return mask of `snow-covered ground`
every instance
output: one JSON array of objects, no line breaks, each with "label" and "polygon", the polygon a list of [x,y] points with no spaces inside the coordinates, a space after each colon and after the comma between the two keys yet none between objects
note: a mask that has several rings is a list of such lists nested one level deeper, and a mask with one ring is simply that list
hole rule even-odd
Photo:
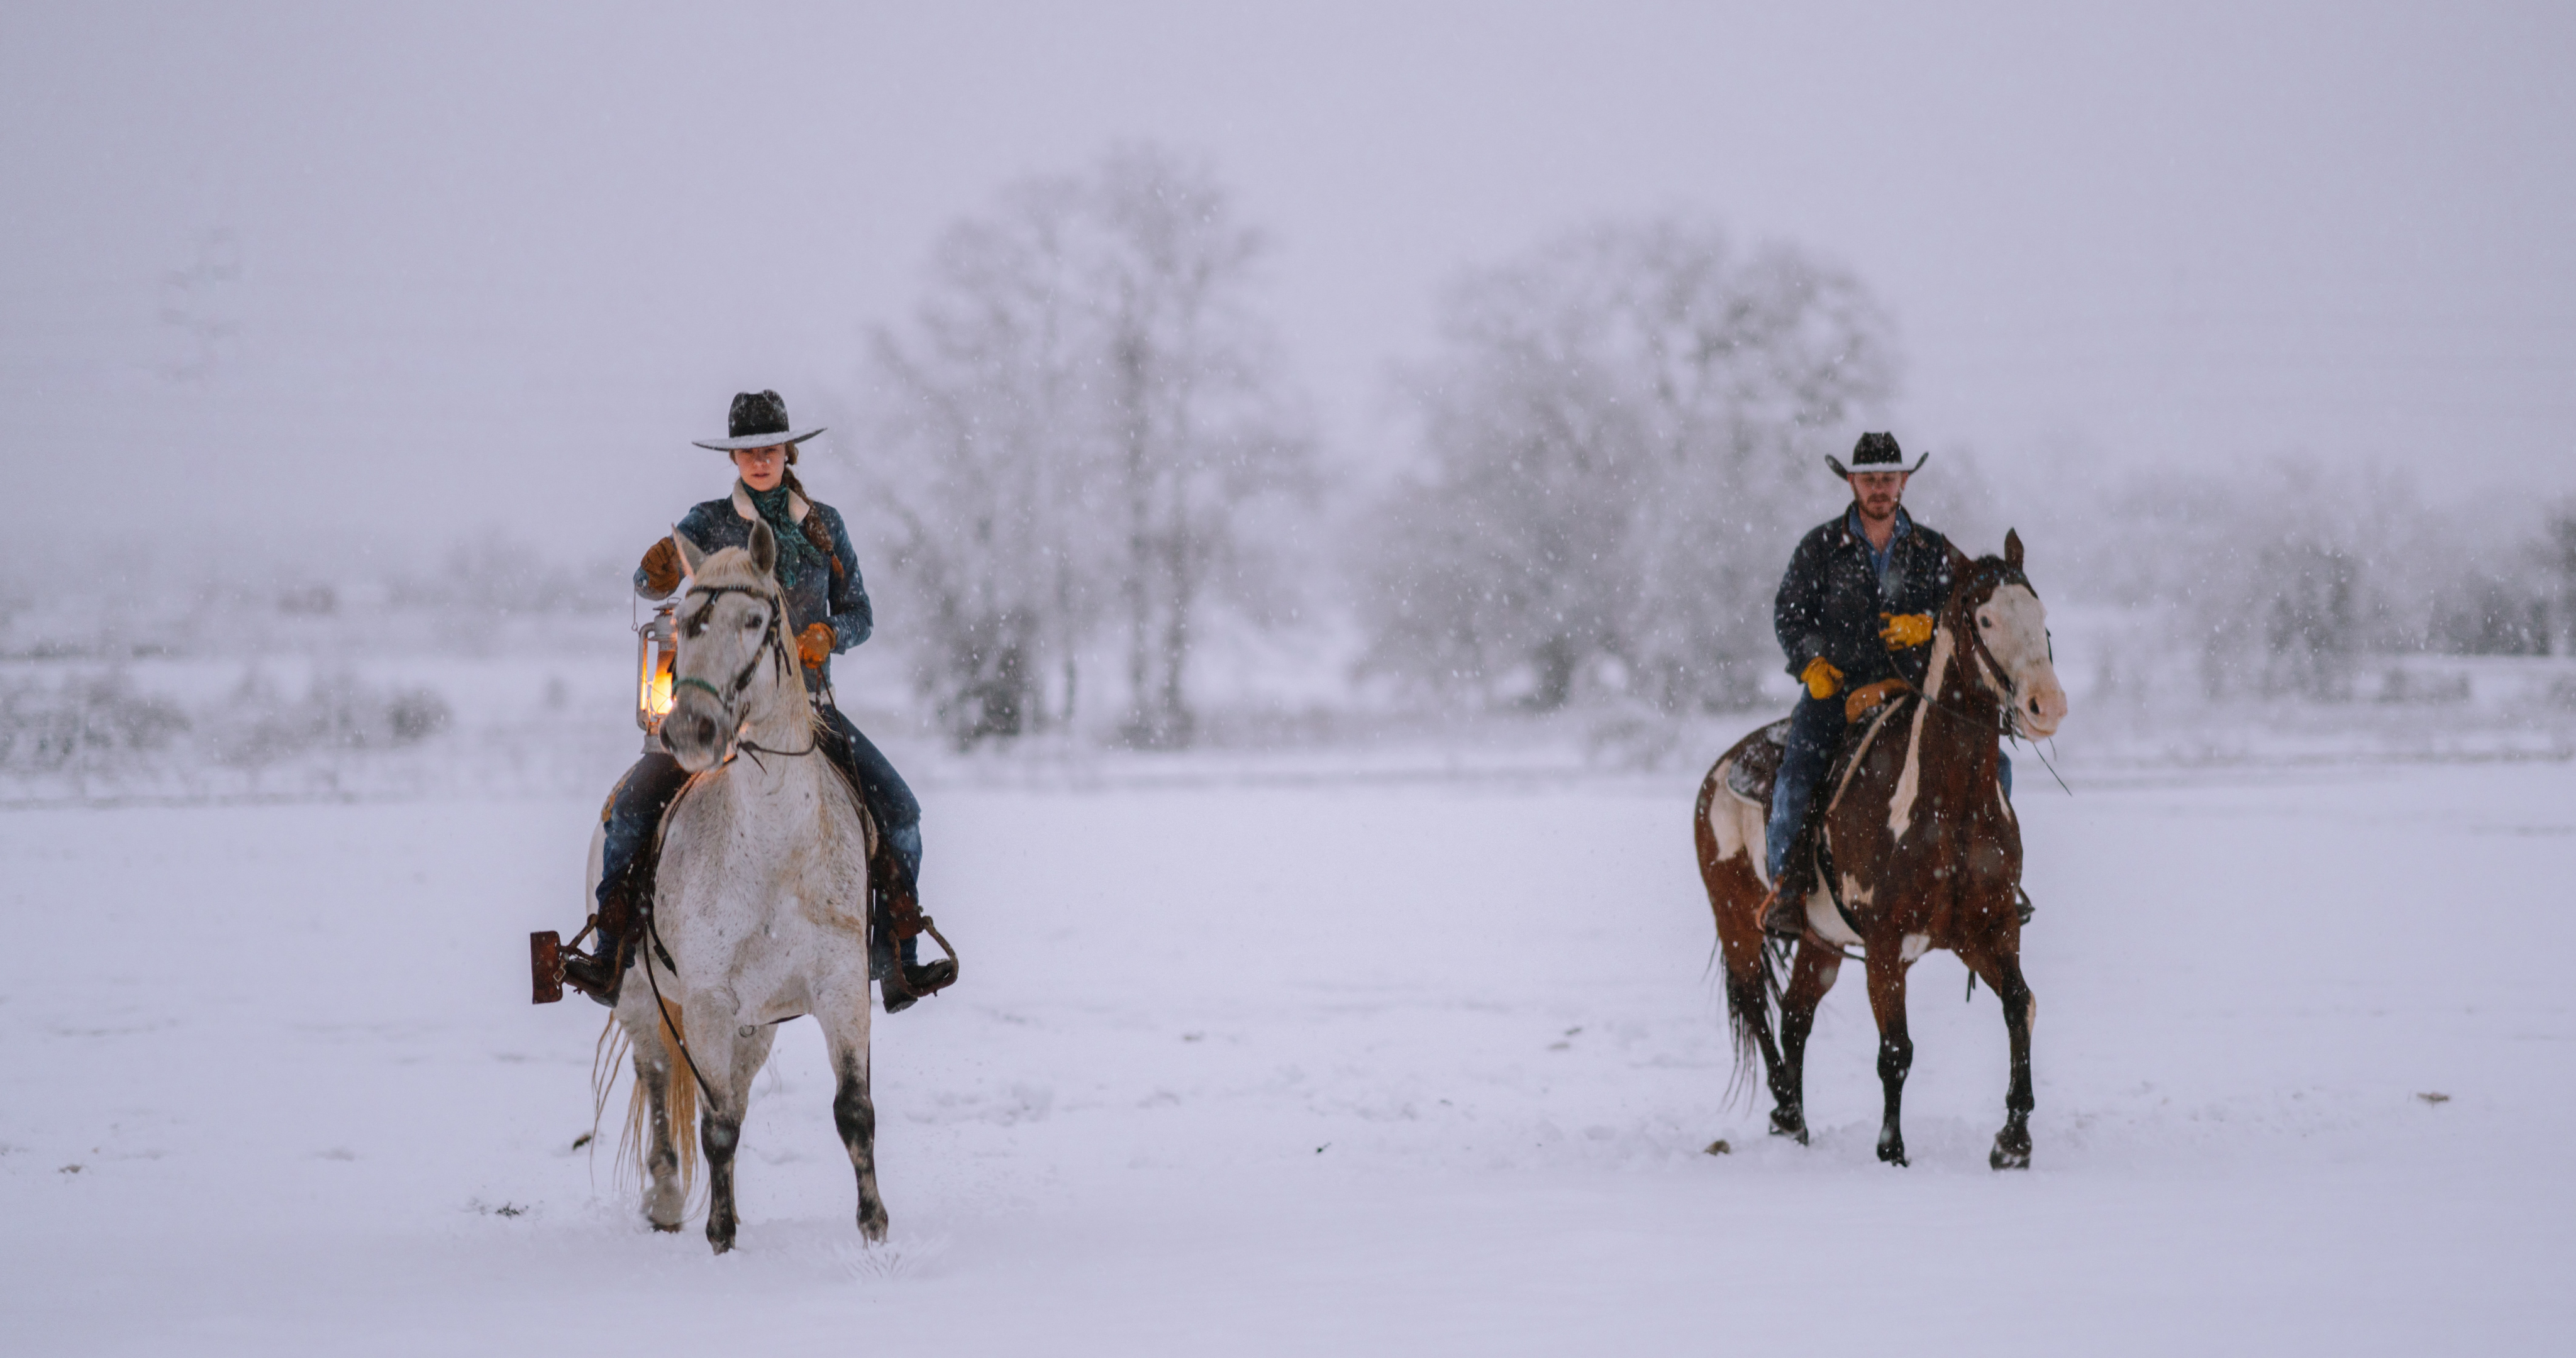
[{"label": "snow-covered ground", "polygon": [[953,761],[926,777],[929,904],[966,955],[963,985],[877,1028],[881,1171],[894,1234],[863,1249],[813,1025],[789,1024],[745,1128],[739,1252],[645,1230],[613,1152],[621,1089],[594,1156],[587,1077],[601,1010],[526,1004],[525,932],[573,925],[592,796],[15,809],[0,820],[0,1349],[13,1354],[606,1352],[1311,1353],[2564,1353],[2576,1243],[2576,1169],[2558,1143],[2576,1112],[2568,958],[2576,953],[2576,766],[2564,759],[2069,768],[2076,796],[2026,769],[2039,1105],[2030,1173],[1986,1170],[2006,1073],[1997,1006],[1945,953],[1915,969],[1908,1170],[1874,1162],[1873,1025],[1853,978],[1827,1001],[1810,1059],[1811,1148],[1763,1138],[1762,1108],[1724,1103],[1729,1067],[1688,829],[1697,753],[1646,773],[1533,772],[1470,762],[1336,772],[1330,759],[1144,761],[1106,776],[995,778]]}]

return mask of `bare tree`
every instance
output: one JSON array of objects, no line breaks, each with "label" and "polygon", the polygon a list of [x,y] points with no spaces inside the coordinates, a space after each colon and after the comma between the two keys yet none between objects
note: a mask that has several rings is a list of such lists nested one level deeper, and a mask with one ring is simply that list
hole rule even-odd
[{"label": "bare tree", "polygon": [[1114,150],[1098,168],[1098,219],[1103,235],[1094,274],[1123,514],[1130,707],[1123,732],[1132,743],[1160,748],[1190,744],[1196,721],[1185,691],[1189,660],[1211,588],[1241,576],[1249,558],[1235,529],[1238,508],[1258,496],[1304,488],[1312,474],[1311,449],[1301,417],[1275,386],[1278,355],[1267,324],[1251,308],[1250,286],[1264,245],[1258,233],[1237,221],[1225,193],[1208,169],[1151,146]]},{"label": "bare tree", "polygon": [[1421,415],[1426,471],[1398,489],[1374,519],[1362,549],[1369,667],[1442,689],[1464,688],[1546,709],[1566,703],[1586,672],[1667,709],[1740,701],[1775,654],[1766,619],[1773,586],[1800,529],[1791,489],[1828,437],[1889,392],[1892,368],[1884,320],[1857,281],[1784,245],[1739,255],[1715,226],[1666,218],[1597,227],[1458,280],[1445,297],[1441,354],[1409,381]]},{"label": "bare tree", "polygon": [[[1305,485],[1313,467],[1301,411],[1279,386],[1277,349],[1251,301],[1262,240],[1236,216],[1210,169],[1154,147],[1119,147],[1084,175],[1033,179],[1007,189],[994,213],[955,225],[939,247],[930,290],[907,339],[879,331],[874,357],[885,413],[879,437],[910,455],[879,460],[877,504],[899,527],[896,575],[924,601],[933,642],[917,653],[916,679],[963,743],[1074,718],[1082,647],[1114,609],[1126,635],[1124,738],[1153,748],[1188,744],[1196,723],[1188,695],[1189,660],[1210,604],[1254,599],[1263,557],[1240,527],[1248,503]],[[1048,671],[1057,677],[1054,709],[1045,701]]]},{"label": "bare tree", "polygon": [[[2557,613],[2555,628],[2544,629],[2545,638],[2553,634],[2558,654],[2576,653],[2576,497],[2562,501],[2548,514],[2540,547],[2543,569]],[[2545,644],[2544,652],[2552,648]]]}]

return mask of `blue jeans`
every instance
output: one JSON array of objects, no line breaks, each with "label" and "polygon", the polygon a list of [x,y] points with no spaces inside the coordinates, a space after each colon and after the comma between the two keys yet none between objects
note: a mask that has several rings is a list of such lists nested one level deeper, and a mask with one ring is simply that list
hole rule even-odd
[{"label": "blue jeans", "polygon": [[[1792,713],[1784,753],[1775,780],[1771,810],[1766,832],[1767,865],[1771,881],[1778,882],[1793,840],[1803,826],[1818,782],[1825,777],[1847,728],[1842,696],[1821,700],[1802,695]],[[2008,801],[2012,786],[2012,769],[2008,754],[2000,753],[1999,782]]]}]

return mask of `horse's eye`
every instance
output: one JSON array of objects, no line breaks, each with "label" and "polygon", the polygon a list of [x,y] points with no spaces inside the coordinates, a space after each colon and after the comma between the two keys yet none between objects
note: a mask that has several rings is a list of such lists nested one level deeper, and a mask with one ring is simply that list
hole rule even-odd
[{"label": "horse's eye", "polygon": [[704,630],[704,622],[702,618],[692,620],[684,627],[684,634],[689,637],[694,638],[701,636]]},{"label": "horse's eye", "polygon": [[744,618],[741,627],[746,631],[758,629],[761,625],[762,620],[756,616]]},{"label": "horse's eye", "polygon": [[1990,614],[1980,614],[1978,620],[1979,624],[1981,628],[1991,628],[1994,624],[1994,617]]}]

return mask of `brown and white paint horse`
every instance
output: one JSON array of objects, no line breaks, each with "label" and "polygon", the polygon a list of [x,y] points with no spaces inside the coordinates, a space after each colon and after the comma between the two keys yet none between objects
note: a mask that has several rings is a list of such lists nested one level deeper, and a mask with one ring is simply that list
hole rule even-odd
[{"label": "brown and white paint horse", "polygon": [[1906,972],[1929,949],[1953,950],[2001,999],[2012,1053],[2006,1117],[1989,1159],[1995,1169],[2028,1167],[2031,1094],[2030,1039],[2035,1003],[2019,964],[2021,843],[2017,819],[1999,784],[2000,740],[2007,732],[2039,739],[2056,731],[2068,704],[2053,669],[2044,608],[2022,570],[2022,543],[2008,532],[2004,555],[1970,561],[1953,549],[1956,584],[1934,632],[1923,690],[1901,693],[1854,724],[1863,748],[1843,767],[1815,828],[1818,855],[1784,871],[1811,874],[1806,927],[1783,991],[1761,927],[1768,806],[1732,790],[1727,774],[1765,734],[1757,731],[1719,760],[1699,793],[1695,831],[1702,874],[1716,919],[1740,1083],[1758,1051],[1774,1102],[1771,1131],[1806,1142],[1802,1062],[1817,1007],[1852,948],[1865,957],[1869,998],[1881,1037],[1877,1064],[1885,1101],[1876,1154],[1883,1162],[1906,1163],[1899,1111],[1912,1053],[1905,1012]]}]

